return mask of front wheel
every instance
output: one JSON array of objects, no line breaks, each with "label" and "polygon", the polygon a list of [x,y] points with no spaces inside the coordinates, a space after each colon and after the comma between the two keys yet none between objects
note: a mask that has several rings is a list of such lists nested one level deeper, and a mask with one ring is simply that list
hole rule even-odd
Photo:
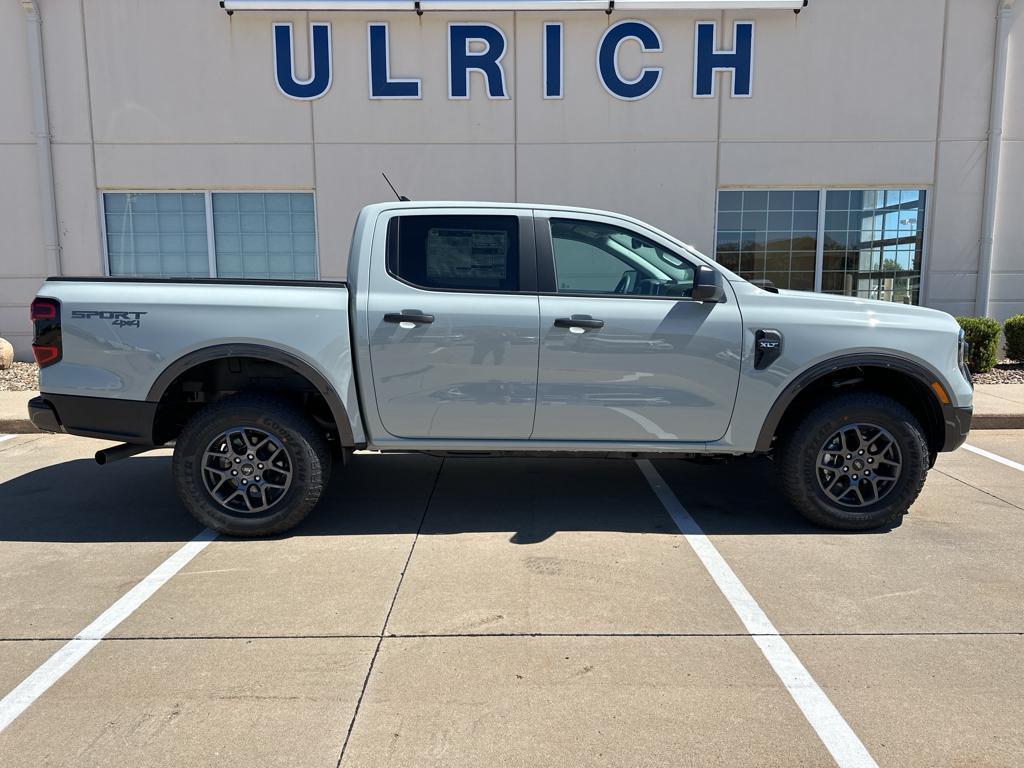
[{"label": "front wheel", "polygon": [[781,437],[776,458],[783,492],[794,508],[810,521],[822,526],[842,530],[864,530],[897,524],[919,495],[926,477],[929,464],[929,449],[920,424],[904,406],[889,398],[873,393],[851,393],[833,398],[815,407]]},{"label": "front wheel", "polygon": [[306,517],[319,500],[329,478],[331,457],[327,442],[311,420],[287,401],[259,394],[239,394],[205,407],[186,424],[175,444],[172,471],[179,496],[186,507],[201,523],[221,533],[247,537],[270,535],[290,529]]}]

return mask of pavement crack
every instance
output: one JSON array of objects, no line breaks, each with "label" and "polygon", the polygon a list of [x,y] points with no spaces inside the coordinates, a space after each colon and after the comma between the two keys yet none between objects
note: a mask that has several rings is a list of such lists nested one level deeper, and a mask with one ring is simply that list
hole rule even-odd
[{"label": "pavement crack", "polygon": [[399,577],[397,585],[379,634],[360,692],[358,699],[343,742],[336,766],[340,768],[349,743],[380,649],[387,632],[387,628],[389,621],[419,538],[447,458],[442,457],[429,494],[424,507],[413,541]]},{"label": "pavement crack", "polygon": [[[15,448],[27,446],[42,439],[42,435],[32,439],[18,442],[14,442],[10,445],[2,448],[0,448],[0,453],[9,451]],[[29,433],[21,433],[24,434],[31,434]]]},{"label": "pavement crack", "polygon": [[993,498],[1019,510],[1024,512],[1024,508],[1015,503],[990,492],[947,472],[936,469],[933,470],[945,476]]},{"label": "pavement crack", "polygon": [[[841,638],[846,637],[919,637],[1024,636],[1024,629],[1017,630],[936,630],[855,632],[783,632],[776,634],[733,632],[521,632],[485,633],[386,633],[382,636],[378,634],[334,634],[212,635],[124,636],[102,638],[101,643],[120,642],[134,642],[272,640],[320,640],[371,639],[378,640],[423,639],[580,638],[636,639],[706,638],[795,637]],[[76,638],[70,636],[42,636],[38,637],[0,637],[0,643],[66,642]]]}]

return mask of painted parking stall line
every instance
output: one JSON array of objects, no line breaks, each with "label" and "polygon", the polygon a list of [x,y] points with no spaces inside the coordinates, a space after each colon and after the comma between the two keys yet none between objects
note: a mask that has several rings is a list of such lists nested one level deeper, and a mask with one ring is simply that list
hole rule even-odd
[{"label": "painted parking stall line", "polygon": [[0,434],[0,443],[13,439],[16,435],[12,434]]},{"label": "painted parking stall line", "polygon": [[963,449],[1022,472],[1024,472],[1024,464],[1019,463],[999,455],[968,444],[963,444]]},{"label": "painted parking stall line", "polygon": [[664,481],[649,460],[641,459],[637,463],[652,489],[743,624],[805,717],[837,764],[843,768],[878,768],[876,763],[860,740],[799,659],[707,536]]},{"label": "painted parking stall line", "polygon": [[0,701],[0,734],[37,699],[96,646],[107,635],[131,614],[216,538],[218,534],[209,529],[205,529],[185,544],[54,654]]}]

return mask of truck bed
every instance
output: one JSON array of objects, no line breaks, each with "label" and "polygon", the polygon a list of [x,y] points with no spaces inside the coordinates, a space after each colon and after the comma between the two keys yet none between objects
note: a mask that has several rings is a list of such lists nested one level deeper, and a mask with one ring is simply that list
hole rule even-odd
[{"label": "truck bed", "polygon": [[[201,355],[245,351],[267,360],[292,360],[318,374],[338,395],[347,413],[358,414],[351,362],[349,323],[349,292],[345,282],[155,278],[48,278],[38,295],[60,300],[63,347],[61,362],[41,369],[40,389],[58,408],[64,428],[82,434],[111,435],[110,413],[98,413],[117,409],[126,423],[115,439],[133,439],[132,423],[150,421],[164,388]],[[90,417],[104,428],[90,429]]]}]

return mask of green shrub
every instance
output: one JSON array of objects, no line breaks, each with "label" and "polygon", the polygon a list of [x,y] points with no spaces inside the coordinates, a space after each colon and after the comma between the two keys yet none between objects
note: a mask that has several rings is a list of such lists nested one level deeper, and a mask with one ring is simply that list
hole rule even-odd
[{"label": "green shrub", "polygon": [[966,339],[970,346],[968,357],[968,366],[973,373],[984,373],[990,370],[997,362],[997,349],[1001,328],[1000,324],[995,319],[978,317],[956,317],[957,321],[964,330]]},{"label": "green shrub", "polygon": [[1004,325],[1005,347],[1007,357],[1018,362],[1024,362],[1024,314],[1019,314],[1007,319]]}]

